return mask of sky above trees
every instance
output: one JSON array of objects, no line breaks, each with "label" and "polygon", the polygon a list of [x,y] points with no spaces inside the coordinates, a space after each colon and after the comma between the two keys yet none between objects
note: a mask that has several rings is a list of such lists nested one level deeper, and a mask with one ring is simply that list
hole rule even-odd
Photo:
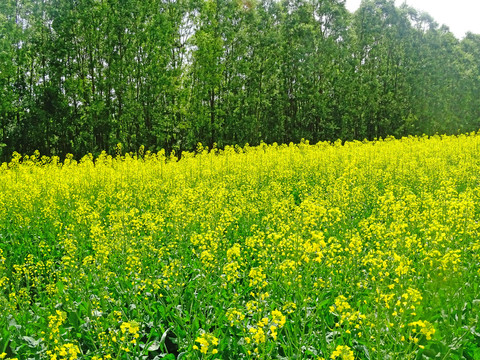
[{"label": "sky above trees", "polygon": [[[472,32],[476,34],[480,34],[480,23],[478,20],[478,14],[480,14],[480,2],[471,0],[442,1],[434,0],[395,0],[397,7],[405,2],[420,11],[424,11],[430,14],[440,25],[444,24],[447,25],[457,38],[463,38],[468,31]],[[362,0],[346,0],[346,7],[351,11],[357,10]]]}]

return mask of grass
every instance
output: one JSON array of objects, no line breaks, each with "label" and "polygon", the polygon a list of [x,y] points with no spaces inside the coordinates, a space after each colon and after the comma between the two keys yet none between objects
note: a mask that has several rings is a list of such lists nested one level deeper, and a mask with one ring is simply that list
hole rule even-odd
[{"label": "grass", "polygon": [[480,271],[480,178],[479,135],[470,134],[459,136],[414,137],[363,142],[247,146],[209,150],[200,145],[195,153],[184,153],[181,160],[161,152],[118,155],[86,156],[80,160],[15,155],[0,171],[0,359],[323,359],[480,359]]}]

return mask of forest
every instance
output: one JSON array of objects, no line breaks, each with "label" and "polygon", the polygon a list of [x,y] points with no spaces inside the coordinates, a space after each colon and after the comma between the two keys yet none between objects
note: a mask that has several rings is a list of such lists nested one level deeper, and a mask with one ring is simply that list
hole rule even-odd
[{"label": "forest", "polygon": [[480,35],[469,33],[459,39],[428,15],[406,5],[396,6],[393,0],[365,0],[353,15],[346,8],[343,0],[3,0],[0,4],[0,159],[9,160],[14,151],[25,154],[36,150],[45,155],[56,156],[112,153],[120,142],[124,151],[151,150],[181,153],[195,149],[199,142],[210,148],[236,144],[283,143],[309,141],[359,140],[412,135],[455,134],[478,130],[480,126]]}]

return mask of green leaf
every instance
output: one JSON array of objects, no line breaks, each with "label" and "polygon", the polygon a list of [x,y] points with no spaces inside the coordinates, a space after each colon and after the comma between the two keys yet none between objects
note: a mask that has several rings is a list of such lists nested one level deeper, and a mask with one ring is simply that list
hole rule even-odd
[{"label": "green leaf", "polygon": [[23,336],[22,339],[26,341],[27,345],[32,348],[36,348],[42,341],[42,339],[41,338],[37,340],[36,341],[33,337],[27,336]]}]

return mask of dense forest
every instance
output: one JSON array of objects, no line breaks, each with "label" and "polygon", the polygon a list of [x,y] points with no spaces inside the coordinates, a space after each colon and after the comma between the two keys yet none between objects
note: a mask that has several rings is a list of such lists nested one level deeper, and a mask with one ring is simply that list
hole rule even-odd
[{"label": "dense forest", "polygon": [[112,152],[119,142],[125,151],[137,151],[141,145],[152,151],[193,150],[199,141],[210,147],[214,145],[297,142],[304,137],[312,142],[341,139],[346,140],[415,134],[454,133],[478,130],[480,126],[480,35],[469,33],[460,41],[446,27],[438,25],[433,18],[406,5],[396,7],[393,0],[366,0],[354,14],[347,11],[343,0],[1,0],[0,5],[0,157],[9,158],[13,151],[28,153],[38,150],[43,154],[64,156],[67,152],[79,156],[104,150]]}]

